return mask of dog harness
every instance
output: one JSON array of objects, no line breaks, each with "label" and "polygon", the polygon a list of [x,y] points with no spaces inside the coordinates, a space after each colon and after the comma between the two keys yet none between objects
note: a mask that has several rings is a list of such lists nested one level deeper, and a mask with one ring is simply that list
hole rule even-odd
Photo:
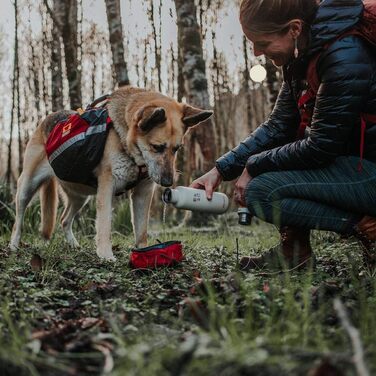
[{"label": "dog harness", "polygon": [[98,164],[102,157],[109,130],[112,125],[112,121],[106,108],[91,108],[81,113],[74,113],[67,118],[57,123],[51,132],[47,140],[45,147],[49,162],[58,178],[67,181],[97,187],[97,180],[93,173],[93,171]]}]

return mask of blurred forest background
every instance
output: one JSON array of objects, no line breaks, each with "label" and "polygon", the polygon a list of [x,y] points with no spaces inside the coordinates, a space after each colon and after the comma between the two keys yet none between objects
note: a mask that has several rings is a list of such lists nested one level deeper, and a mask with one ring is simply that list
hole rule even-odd
[{"label": "blurred forest background", "polygon": [[[272,64],[253,57],[251,45],[242,34],[238,19],[239,0],[214,1],[208,0],[31,0],[4,1],[0,29],[1,98],[0,115],[0,181],[14,185],[21,170],[24,148],[39,120],[53,110],[84,107],[95,98],[127,84],[160,91],[165,94],[200,107],[213,109],[216,115],[205,125],[192,132],[179,158],[178,167],[182,174],[181,183],[185,184],[212,167],[215,159],[236,145],[267,117],[276,98],[281,80],[280,73]],[[250,69],[257,64],[263,64],[267,72],[267,78],[259,84],[251,80]]]}]

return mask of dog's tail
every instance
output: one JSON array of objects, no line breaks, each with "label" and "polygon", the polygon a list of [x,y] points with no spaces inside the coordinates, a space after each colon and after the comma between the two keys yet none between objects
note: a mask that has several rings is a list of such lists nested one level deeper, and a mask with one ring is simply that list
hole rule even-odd
[{"label": "dog's tail", "polygon": [[55,177],[52,177],[45,182],[44,182],[40,189],[41,217],[41,232],[42,236],[46,239],[50,239],[54,230],[56,222],[57,211],[58,203],[58,185],[57,181]]}]

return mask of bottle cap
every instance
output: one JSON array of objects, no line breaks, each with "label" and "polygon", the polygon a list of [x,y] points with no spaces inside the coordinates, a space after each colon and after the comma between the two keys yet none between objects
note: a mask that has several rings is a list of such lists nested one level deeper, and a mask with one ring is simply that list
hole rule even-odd
[{"label": "bottle cap", "polygon": [[252,217],[251,213],[250,212],[247,207],[241,207],[243,208],[239,208],[237,212],[238,212],[238,223],[242,225],[248,225],[251,223]]}]

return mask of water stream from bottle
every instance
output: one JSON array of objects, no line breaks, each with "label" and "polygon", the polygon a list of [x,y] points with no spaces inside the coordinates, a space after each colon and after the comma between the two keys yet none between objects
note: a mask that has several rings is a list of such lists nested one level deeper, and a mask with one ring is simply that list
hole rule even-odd
[{"label": "water stream from bottle", "polygon": [[165,203],[163,203],[163,207],[162,222],[162,229],[163,237],[163,241],[166,241],[166,218],[167,208],[167,204]]},{"label": "water stream from bottle", "polygon": [[166,219],[167,205],[168,204],[164,203],[163,210],[163,218],[162,216],[163,223],[163,227],[165,227]]}]

